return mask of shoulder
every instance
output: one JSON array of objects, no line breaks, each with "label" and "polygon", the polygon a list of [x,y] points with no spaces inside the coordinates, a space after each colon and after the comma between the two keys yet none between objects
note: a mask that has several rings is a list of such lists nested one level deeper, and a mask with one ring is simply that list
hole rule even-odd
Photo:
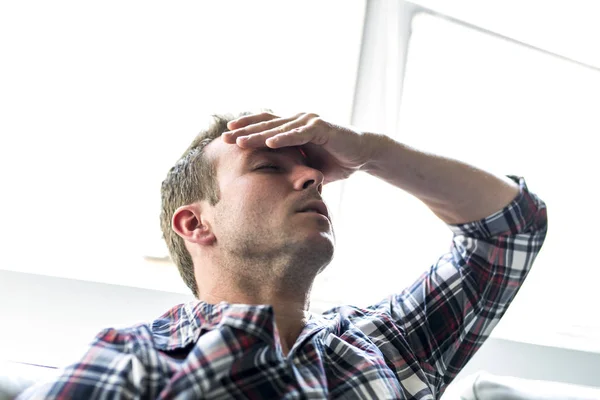
[{"label": "shoulder", "polygon": [[103,330],[97,334],[92,343],[92,347],[124,353],[134,353],[139,351],[141,347],[153,347],[160,350],[172,348],[187,344],[192,332],[196,326],[191,314],[194,303],[176,305],[164,313],[153,321],[135,324],[127,327],[111,327]]}]

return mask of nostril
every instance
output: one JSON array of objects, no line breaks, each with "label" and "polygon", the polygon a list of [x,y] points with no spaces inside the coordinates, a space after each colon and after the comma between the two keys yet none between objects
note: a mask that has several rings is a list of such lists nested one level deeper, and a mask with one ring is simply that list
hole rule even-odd
[{"label": "nostril", "polygon": [[309,187],[315,183],[315,180],[309,180],[305,182],[303,186],[303,189],[305,189]]}]

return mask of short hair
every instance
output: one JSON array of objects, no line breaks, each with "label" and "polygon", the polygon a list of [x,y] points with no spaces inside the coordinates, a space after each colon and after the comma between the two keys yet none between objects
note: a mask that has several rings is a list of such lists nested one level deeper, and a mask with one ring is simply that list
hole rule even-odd
[{"label": "short hair", "polygon": [[207,145],[227,131],[227,123],[241,116],[250,115],[248,111],[235,116],[231,114],[221,115],[213,115],[213,120],[206,129],[200,132],[194,139],[190,145],[173,167],[169,171],[161,186],[161,212],[160,217],[161,229],[172,260],[176,265],[182,278],[197,299],[199,294],[195,278],[193,261],[190,254],[186,248],[184,240],[173,230],[171,223],[174,213],[179,207],[199,201],[206,200],[213,206],[218,203],[220,196],[214,160],[205,156],[204,151]]}]

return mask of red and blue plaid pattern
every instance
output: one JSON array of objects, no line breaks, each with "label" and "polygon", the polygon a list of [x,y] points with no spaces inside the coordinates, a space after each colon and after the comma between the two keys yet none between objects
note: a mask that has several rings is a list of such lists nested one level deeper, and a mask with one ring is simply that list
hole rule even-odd
[{"label": "red and blue plaid pattern", "polygon": [[520,195],[504,209],[480,221],[450,227],[454,234],[452,248],[410,287],[368,308],[345,306],[335,308],[321,315],[312,314],[297,341],[287,356],[283,355],[275,330],[273,309],[269,306],[254,306],[223,303],[212,305],[200,301],[176,306],[154,322],[125,329],[107,329],[98,335],[87,353],[80,361],[65,369],[56,381],[32,387],[19,398],[74,399],[225,399],[432,399],[440,397],[445,388],[484,342],[517,293],[543,244],[547,228],[546,206],[537,196],[529,192],[522,178],[511,177],[521,185]]}]

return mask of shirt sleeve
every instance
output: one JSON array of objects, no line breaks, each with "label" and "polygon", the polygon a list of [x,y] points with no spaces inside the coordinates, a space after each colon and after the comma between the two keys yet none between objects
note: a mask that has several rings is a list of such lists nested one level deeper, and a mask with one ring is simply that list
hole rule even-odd
[{"label": "shirt sleeve", "polygon": [[482,345],[505,312],[524,281],[544,241],[547,230],[547,219],[545,203],[529,191],[523,178],[508,176],[519,183],[520,191],[516,198],[503,209],[479,221],[458,225],[448,225],[454,234],[450,251],[442,257],[411,286],[398,295],[392,296],[380,305],[384,307],[404,333],[431,384],[441,393]]},{"label": "shirt sleeve", "polygon": [[58,377],[48,382],[41,382],[29,388],[18,396],[17,400],[28,399],[106,399],[110,398],[127,399],[138,399],[144,397],[145,393],[144,388],[147,373],[142,363],[134,354],[135,341],[130,333],[110,328],[99,333],[85,354],[80,361],[64,369]]}]

